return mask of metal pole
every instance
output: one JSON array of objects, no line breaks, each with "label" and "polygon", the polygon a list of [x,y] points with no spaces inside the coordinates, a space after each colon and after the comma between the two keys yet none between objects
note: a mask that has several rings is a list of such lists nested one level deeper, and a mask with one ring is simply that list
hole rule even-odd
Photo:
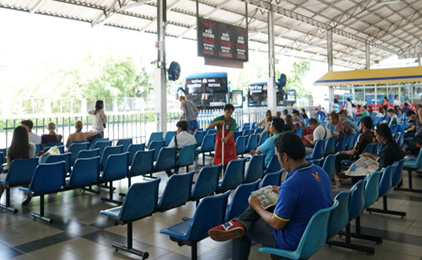
[{"label": "metal pole", "polygon": [[370,46],[368,42],[365,45],[365,49],[366,53],[365,58],[366,56],[366,67],[364,68],[369,69],[370,69]]},{"label": "metal pole", "polygon": [[327,53],[328,71],[333,71],[333,47],[332,34],[332,30],[327,30]]},{"label": "metal pole", "polygon": [[268,11],[268,27],[269,61],[269,76],[267,84],[268,84],[268,88],[267,92],[268,104],[267,102],[268,109],[274,112],[276,111],[276,95],[275,72],[275,50],[274,27],[274,15],[272,7],[272,5]]}]

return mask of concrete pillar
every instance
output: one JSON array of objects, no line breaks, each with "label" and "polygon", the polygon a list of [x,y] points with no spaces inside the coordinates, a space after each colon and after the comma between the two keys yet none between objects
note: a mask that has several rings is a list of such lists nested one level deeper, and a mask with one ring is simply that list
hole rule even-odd
[{"label": "concrete pillar", "polygon": [[157,115],[157,131],[166,132],[167,128],[167,97],[166,74],[165,45],[166,21],[166,0],[157,0],[157,40],[156,44],[157,54],[157,60],[155,72],[155,95],[156,97],[155,108]]},{"label": "concrete pillar", "polygon": [[272,7],[268,11],[268,33],[269,55],[269,77],[267,83],[268,88],[267,92],[268,102],[268,109],[270,109],[274,114],[275,112],[277,107],[276,94],[275,71],[275,49],[274,26],[274,14],[272,8]]},{"label": "concrete pillar", "polygon": [[370,69],[370,48],[369,43],[366,43],[365,46],[366,56],[365,54],[366,62],[366,67],[364,68],[369,69]]}]

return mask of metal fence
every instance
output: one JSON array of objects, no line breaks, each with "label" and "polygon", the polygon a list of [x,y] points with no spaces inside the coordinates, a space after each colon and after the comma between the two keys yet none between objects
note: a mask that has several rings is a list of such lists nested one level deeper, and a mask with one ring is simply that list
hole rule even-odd
[{"label": "metal fence", "polygon": [[[142,112],[122,113],[107,113],[108,120],[104,135],[113,141],[124,138],[132,138],[134,143],[141,143],[146,142],[152,132],[156,132],[158,128],[157,119],[158,114],[153,111],[146,111]],[[30,117],[34,124],[33,132],[39,135],[48,133],[46,127],[49,122],[54,122],[56,125],[56,132],[62,136],[65,143],[69,135],[74,132],[74,122],[80,119],[84,125],[83,131],[90,131],[92,123],[92,117],[88,115],[76,114],[78,115],[66,116],[62,115],[54,117]],[[233,117],[236,121],[238,127],[240,127],[245,123],[259,122],[265,118],[266,108],[235,109]],[[5,119],[1,120],[2,125],[0,131],[0,148],[9,147],[10,145],[14,128],[20,125],[21,120],[29,118],[15,118],[13,119]],[[201,128],[206,128],[215,117],[223,115],[224,110],[204,110],[199,112],[198,119]],[[167,115],[167,131],[176,131],[176,124],[180,119],[181,112],[169,112]],[[309,116],[315,116],[314,107],[306,107]],[[286,109],[291,113],[294,108],[290,107],[279,107],[280,111]]]}]

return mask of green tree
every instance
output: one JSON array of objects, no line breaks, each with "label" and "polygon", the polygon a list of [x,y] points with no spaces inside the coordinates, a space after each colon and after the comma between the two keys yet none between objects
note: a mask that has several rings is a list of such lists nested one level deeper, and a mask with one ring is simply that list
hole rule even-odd
[{"label": "green tree", "polygon": [[289,73],[286,73],[287,80],[285,89],[289,90],[292,89],[296,90],[296,92],[297,98],[306,97],[311,97],[312,93],[307,89],[303,85],[302,80],[306,75],[306,74],[310,69],[310,62],[308,61],[301,60],[297,62],[293,62],[291,70]]}]

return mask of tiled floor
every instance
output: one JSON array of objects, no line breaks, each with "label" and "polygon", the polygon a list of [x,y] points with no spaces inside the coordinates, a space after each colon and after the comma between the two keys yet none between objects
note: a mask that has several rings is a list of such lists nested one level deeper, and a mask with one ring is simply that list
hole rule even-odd
[{"label": "tiled floor", "polygon": [[[125,244],[126,226],[115,226],[113,222],[98,214],[100,210],[114,207],[114,205],[102,202],[99,195],[88,193],[82,194],[80,190],[70,191],[47,196],[46,201],[46,215],[53,218],[54,222],[49,225],[38,220],[34,221],[30,216],[31,211],[39,212],[39,198],[33,198],[28,208],[19,205],[25,196],[16,187],[12,192],[12,205],[19,209],[19,213],[15,215],[4,211],[0,212],[0,260],[13,259],[17,260],[28,259],[56,260],[61,259],[69,260],[74,259],[141,259],[137,256],[122,252],[115,252],[111,244],[114,240]],[[390,210],[399,210],[407,212],[407,216],[403,218],[388,215],[363,213],[361,218],[362,232],[384,237],[383,243],[378,245],[373,242],[362,240],[352,239],[353,243],[375,247],[375,255],[371,256],[361,252],[343,248],[326,246],[311,258],[315,260],[345,259],[400,260],[422,260],[422,194],[399,191],[391,191],[388,196],[388,205]],[[134,247],[140,250],[148,251],[150,255],[149,259],[169,259],[173,260],[190,259],[190,247],[186,246],[180,247],[166,236],[159,233],[159,230],[181,221],[182,216],[192,216],[195,209],[195,203],[190,202],[184,206],[161,213],[156,213],[151,216],[134,223]],[[207,238],[199,243],[198,250],[199,259],[222,260],[231,258],[231,242],[216,242]],[[255,245],[251,251],[250,259],[259,260],[270,259],[269,255],[256,252],[259,245]],[[119,191],[127,191],[127,180],[116,182],[117,187],[116,198]],[[422,176],[414,177],[414,187],[422,188]],[[162,190],[168,177],[164,172],[157,175],[162,178],[160,189]],[[334,194],[351,186],[337,184],[334,188]],[[374,206],[382,208],[382,199]],[[407,172],[405,172],[405,186],[407,183]],[[142,178],[136,178],[132,181],[142,181]],[[343,240],[338,235],[335,240]],[[197,162],[203,162],[201,157]],[[107,195],[105,190],[102,195]]]}]

